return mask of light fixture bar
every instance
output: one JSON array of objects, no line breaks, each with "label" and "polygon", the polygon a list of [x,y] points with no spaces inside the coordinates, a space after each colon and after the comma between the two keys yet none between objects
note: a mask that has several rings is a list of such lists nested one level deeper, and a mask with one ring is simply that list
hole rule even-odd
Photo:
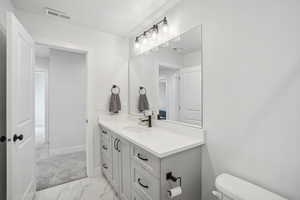
[{"label": "light fixture bar", "polygon": [[158,22],[148,29],[144,31],[144,32],[137,36],[136,37],[135,43],[136,42],[138,42],[141,37],[145,37],[147,34],[147,33],[155,31],[157,34],[159,30],[159,28],[158,28],[160,24],[163,24],[164,26],[168,26],[168,24],[167,17],[164,17],[163,19]]}]

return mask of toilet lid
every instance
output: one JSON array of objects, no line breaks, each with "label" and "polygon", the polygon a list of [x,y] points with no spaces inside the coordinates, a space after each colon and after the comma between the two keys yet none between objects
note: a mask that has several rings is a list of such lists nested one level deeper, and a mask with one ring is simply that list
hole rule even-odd
[{"label": "toilet lid", "polygon": [[217,189],[225,195],[235,200],[288,200],[276,194],[269,191],[258,186],[238,178],[228,174],[221,174],[216,178],[215,185]]}]

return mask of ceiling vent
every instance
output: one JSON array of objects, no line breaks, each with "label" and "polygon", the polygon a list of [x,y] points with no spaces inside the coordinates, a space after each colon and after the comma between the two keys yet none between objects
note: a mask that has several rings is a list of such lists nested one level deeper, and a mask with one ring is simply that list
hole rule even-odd
[{"label": "ceiling vent", "polygon": [[66,19],[70,19],[70,16],[69,16],[64,12],[54,9],[46,7],[45,10],[46,14],[52,16],[58,17]]}]

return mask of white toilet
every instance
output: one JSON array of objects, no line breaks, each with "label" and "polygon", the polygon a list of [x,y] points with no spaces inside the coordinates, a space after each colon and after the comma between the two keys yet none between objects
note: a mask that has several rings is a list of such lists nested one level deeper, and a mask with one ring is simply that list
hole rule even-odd
[{"label": "white toilet", "polygon": [[271,192],[258,186],[228,174],[221,174],[216,178],[215,185],[217,189],[217,191],[212,191],[213,195],[217,197],[217,199],[222,200],[286,200],[288,199],[282,197],[277,194]]}]

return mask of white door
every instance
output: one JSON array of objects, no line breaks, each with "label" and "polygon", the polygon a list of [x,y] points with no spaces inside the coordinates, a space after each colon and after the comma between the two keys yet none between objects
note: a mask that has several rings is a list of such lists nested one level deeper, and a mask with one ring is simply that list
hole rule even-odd
[{"label": "white door", "polygon": [[201,67],[197,66],[193,67],[190,67],[184,68],[180,70],[180,121],[187,123],[198,125],[201,125],[201,120],[202,122],[201,115]]},{"label": "white door", "polygon": [[7,200],[28,200],[33,198],[35,191],[35,181],[34,136],[34,87],[33,76],[34,54],[34,42],[30,36],[12,13],[8,13],[7,16],[7,136],[9,139],[7,146]]}]

